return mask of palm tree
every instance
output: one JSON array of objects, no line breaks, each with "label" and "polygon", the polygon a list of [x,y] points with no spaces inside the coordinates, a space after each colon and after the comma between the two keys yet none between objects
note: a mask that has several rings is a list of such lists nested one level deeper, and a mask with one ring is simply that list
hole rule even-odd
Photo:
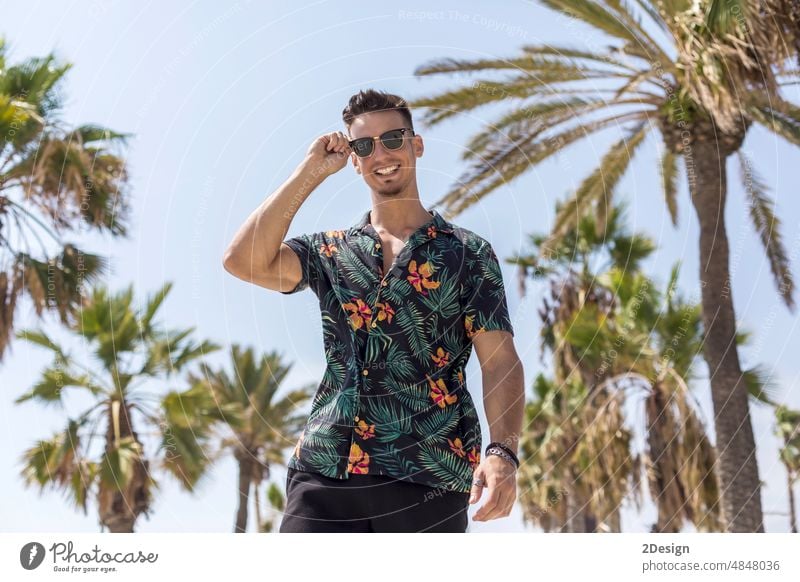
[{"label": "palm tree", "polygon": [[257,495],[255,498],[256,502],[258,524],[258,531],[263,532],[270,532],[274,531],[275,525],[279,524],[279,518],[285,509],[285,500],[282,489],[277,483],[271,482],[267,490],[266,495],[269,508],[270,518],[261,517]]},{"label": "palm tree", "polygon": [[763,63],[782,62],[794,55],[800,65],[800,0],[710,0],[708,8],[708,27],[714,34],[722,36],[733,33],[741,37],[746,35],[753,58],[746,61],[750,73],[761,67]]},{"label": "palm tree", "polygon": [[4,39],[0,37],[0,228],[0,360],[11,341],[16,308],[23,294],[29,297],[39,319],[45,311],[57,313],[62,323],[73,324],[81,301],[82,287],[96,281],[108,265],[101,256],[86,252],[64,237],[67,232],[80,230],[84,227],[116,236],[124,236],[129,213],[126,162],[119,152],[127,136],[96,125],[83,125],[76,128],[66,127],[59,117],[63,100],[60,85],[71,65],[57,62],[53,55],[29,59],[13,66],[6,62],[7,51]]},{"label": "palm tree", "polygon": [[[270,352],[257,359],[252,348],[244,349],[234,344],[231,349],[231,361],[233,373],[229,375],[224,369],[215,370],[202,363],[200,377],[189,375],[198,384],[202,384],[213,399],[231,413],[228,417],[221,440],[220,452],[231,451],[238,465],[238,506],[234,529],[235,534],[246,532],[251,487],[256,504],[257,531],[265,527],[260,510],[259,488],[262,482],[269,481],[272,466],[285,464],[284,450],[297,440],[306,420],[305,415],[295,414],[296,409],[312,396],[315,384],[291,391],[278,399],[277,392],[292,366],[284,364],[277,352]],[[272,507],[279,507],[283,504],[276,496],[276,491],[269,489],[269,500]]]},{"label": "palm tree", "polygon": [[787,483],[789,503],[790,527],[792,533],[797,533],[798,529],[794,491],[794,487],[800,480],[800,411],[790,409],[784,405],[778,405],[775,410],[777,434],[783,440],[783,445],[780,451],[780,458],[787,471]]},{"label": "palm tree", "polygon": [[[597,235],[593,218],[587,216],[559,242],[554,254],[542,255],[541,246],[549,237],[538,234],[530,237],[536,250],[531,255],[508,260],[538,278],[549,277],[550,293],[539,312],[542,319],[542,352],[552,352],[554,380],[539,376],[534,386],[535,397],[527,406],[528,429],[520,443],[526,460],[520,479],[524,516],[549,531],[554,526],[567,531],[620,531],[619,510],[624,499],[631,498],[640,507],[640,467],[645,466],[650,494],[659,512],[653,531],[679,531],[686,520],[702,531],[720,530],[718,482],[713,470],[715,456],[688,385],[692,364],[700,350],[700,314],[698,306],[687,303],[676,296],[677,268],[673,269],[667,292],[662,294],[640,270],[640,264],[654,249],[652,242],[643,237],[623,231],[620,205],[611,210],[603,237]],[[641,455],[632,450],[633,434],[621,413],[626,401],[644,394],[643,415],[647,424],[637,429],[646,436],[647,448]],[[555,512],[542,510],[556,497]]]},{"label": "palm tree", "polygon": [[[209,463],[205,451],[210,427],[225,415],[225,408],[217,405],[202,385],[194,385],[182,391],[172,389],[163,397],[141,386],[149,380],[167,387],[175,374],[218,347],[207,341],[197,343],[190,336],[194,329],[169,330],[153,320],[173,285],[168,282],[138,310],[134,307],[132,286],[114,295],[99,286],[83,302],[81,319],[67,328],[91,349],[89,361],[81,362],[42,330],[20,330],[17,336],[53,352],[53,363],[43,371],[40,380],[15,402],[37,401],[42,404],[62,406],[67,391],[82,392],[91,398],[93,404],[75,418],[68,418],[66,428],[49,439],[39,441],[22,455],[22,476],[26,484],[63,490],[69,500],[86,514],[90,494],[96,495],[100,524],[113,532],[133,532],[135,523],[140,514],[148,515],[157,482],[151,474],[151,465],[156,461],[179,480],[182,486],[191,491]],[[161,442],[157,453],[148,453],[138,431],[151,427]]]},{"label": "palm tree", "polygon": [[640,472],[640,457],[630,454],[631,431],[624,426],[621,393],[601,392],[595,398],[573,374],[568,382],[559,385],[539,373],[534,383],[534,396],[526,406],[526,428],[520,440],[521,462],[518,474],[519,498],[524,521],[536,524],[548,532],[556,531],[573,533],[621,530],[620,509],[624,499],[629,498],[640,504],[641,492],[638,479]]},{"label": "palm tree", "polygon": [[[438,60],[416,69],[419,76],[476,72],[505,77],[480,79],[471,84],[414,101],[413,106],[428,108],[422,120],[433,126],[459,113],[503,101],[510,110],[469,140],[462,157],[471,165],[453,188],[436,203],[444,205],[443,213],[450,218],[567,146],[609,127],[629,126],[629,132],[604,154],[598,167],[578,187],[558,213],[544,249],[552,249],[586,211],[594,213],[598,232],[602,234],[616,187],[651,129],[657,128],[665,148],[660,163],[665,202],[673,224],[677,224],[677,179],[680,161],[684,161],[692,203],[700,225],[700,270],[705,360],[709,369],[715,416],[724,519],[728,531],[763,531],[760,486],[747,393],[736,344],[736,321],[730,289],[729,251],[724,216],[727,188],[726,159],[738,151],[753,121],[795,144],[800,144],[800,109],[769,89],[769,84],[751,81],[748,93],[734,94],[735,83],[724,72],[736,68],[733,57],[702,23],[709,0],[637,0],[635,6],[614,1],[541,0],[544,4],[616,40],[608,49],[593,50],[566,46],[524,45],[521,55],[507,59]],[[767,254],[780,296],[792,311],[794,287],[773,204],[750,162],[739,154],[752,219]],[[797,71],[775,72],[778,80]],[[652,32],[672,42],[659,42]]]}]

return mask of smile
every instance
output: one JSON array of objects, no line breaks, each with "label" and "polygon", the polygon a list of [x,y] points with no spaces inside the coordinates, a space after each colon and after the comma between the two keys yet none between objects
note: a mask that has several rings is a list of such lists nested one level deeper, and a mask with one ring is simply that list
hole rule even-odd
[{"label": "smile", "polygon": [[375,172],[381,175],[388,175],[392,174],[398,170],[400,166],[398,165],[391,165],[393,166],[389,166],[382,168],[376,169]]}]

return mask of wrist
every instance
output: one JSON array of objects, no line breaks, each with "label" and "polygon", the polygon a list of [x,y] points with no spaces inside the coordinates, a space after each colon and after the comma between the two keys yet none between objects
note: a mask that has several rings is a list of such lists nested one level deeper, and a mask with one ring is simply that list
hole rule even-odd
[{"label": "wrist", "polygon": [[519,466],[519,461],[515,452],[503,444],[498,442],[493,442],[488,444],[485,450],[485,455],[488,456],[494,455],[499,456],[511,464],[516,470]]},{"label": "wrist", "polygon": [[300,173],[307,178],[314,180],[319,184],[336,171],[330,160],[320,159],[311,155],[307,155],[303,160],[298,168]]}]

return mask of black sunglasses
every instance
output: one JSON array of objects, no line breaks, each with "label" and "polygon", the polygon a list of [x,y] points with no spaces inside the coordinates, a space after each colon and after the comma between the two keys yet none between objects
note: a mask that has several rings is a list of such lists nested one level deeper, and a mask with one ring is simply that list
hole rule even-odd
[{"label": "black sunglasses", "polygon": [[349,145],[357,156],[361,158],[366,158],[372,155],[374,151],[374,146],[375,140],[379,139],[383,145],[387,150],[398,150],[403,146],[405,133],[409,131],[411,136],[415,135],[413,130],[409,128],[401,128],[387,131],[379,136],[371,137],[364,137],[349,141]]}]

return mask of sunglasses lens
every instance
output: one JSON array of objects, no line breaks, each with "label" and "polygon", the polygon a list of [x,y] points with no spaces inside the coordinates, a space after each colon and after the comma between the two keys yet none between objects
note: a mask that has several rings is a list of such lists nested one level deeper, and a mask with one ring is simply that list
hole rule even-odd
[{"label": "sunglasses lens", "polygon": [[368,156],[372,153],[374,142],[372,139],[368,138],[354,140],[353,149],[357,156],[362,157]]},{"label": "sunglasses lens", "polygon": [[388,149],[392,150],[396,150],[402,147],[403,143],[403,132],[398,130],[393,130],[385,133],[381,135],[381,140],[383,145]]}]

